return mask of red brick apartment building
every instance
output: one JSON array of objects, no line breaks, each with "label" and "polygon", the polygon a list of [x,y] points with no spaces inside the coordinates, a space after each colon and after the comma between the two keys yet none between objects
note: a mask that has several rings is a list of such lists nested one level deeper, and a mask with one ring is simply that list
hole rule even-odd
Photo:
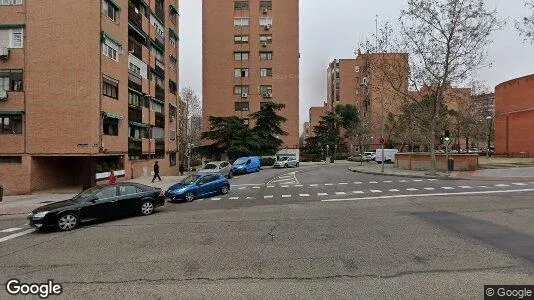
[{"label": "red brick apartment building", "polygon": [[127,178],[149,175],[154,161],[160,161],[162,175],[177,174],[178,126],[178,0],[109,0],[87,1],[52,0],[5,0],[0,2],[0,180],[7,194],[22,194],[44,189],[70,185],[89,187],[107,176],[106,170],[113,169]]},{"label": "red brick apartment building", "polygon": [[325,116],[328,110],[327,105],[325,102],[323,107],[310,107],[309,112],[309,136],[311,137],[315,136],[314,128],[319,125],[319,121],[320,122],[322,117]]},{"label": "red brick apartment building", "polygon": [[267,1],[253,0],[245,1],[223,0],[203,0],[203,128],[209,128],[208,117],[213,116],[238,116],[248,122],[251,114],[258,111],[262,102],[270,101],[285,104],[285,108],[280,114],[287,119],[283,129],[289,134],[283,138],[285,148],[298,149],[299,139],[299,0],[277,0]]},{"label": "red brick apartment building", "polygon": [[497,85],[495,89],[495,143],[497,155],[534,157],[534,74],[510,80]]},{"label": "red brick apartment building", "polygon": [[[375,149],[380,147],[381,127],[383,119],[387,119],[388,113],[398,113],[404,102],[404,97],[395,90],[408,90],[408,53],[358,53],[355,59],[335,59],[329,66],[327,70],[327,106],[330,111],[339,104],[351,104],[356,106],[365,125],[368,129],[369,135],[365,142],[366,148]],[[384,74],[389,74],[388,80]]]}]

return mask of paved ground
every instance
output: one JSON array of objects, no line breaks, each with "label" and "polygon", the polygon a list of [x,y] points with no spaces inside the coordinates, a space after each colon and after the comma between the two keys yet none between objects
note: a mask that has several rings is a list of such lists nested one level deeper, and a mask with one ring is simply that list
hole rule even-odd
[{"label": "paved ground", "polygon": [[[421,299],[482,298],[484,284],[526,284],[534,281],[534,182],[516,181],[445,180],[364,174],[349,171],[346,163],[264,171],[232,179],[232,189],[229,195],[176,204],[168,203],[151,216],[127,218],[86,225],[69,233],[39,233],[27,228],[23,215],[0,216],[0,282],[5,283],[10,278],[18,278],[26,282],[43,282],[50,278],[64,285],[64,299],[141,299],[210,298],[262,298],[275,299],[374,298]],[[0,298],[8,298],[2,287]],[[156,184],[166,186],[171,180]]]}]

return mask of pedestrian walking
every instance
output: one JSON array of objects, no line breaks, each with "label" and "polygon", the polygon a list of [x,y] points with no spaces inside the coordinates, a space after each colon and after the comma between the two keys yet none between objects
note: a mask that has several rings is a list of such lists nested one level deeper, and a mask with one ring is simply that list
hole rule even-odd
[{"label": "pedestrian walking", "polygon": [[111,184],[115,184],[117,180],[116,175],[115,177],[113,170],[112,172],[111,170],[110,175],[108,179],[108,183]]},{"label": "pedestrian walking", "polygon": [[179,166],[179,170],[180,176],[183,176],[184,168],[183,164],[181,163]]},{"label": "pedestrian walking", "polygon": [[157,177],[158,178],[160,182],[161,181],[162,181],[160,176],[159,173],[159,165],[157,160],[154,164],[153,170],[154,174],[154,176],[152,180],[153,183]]}]

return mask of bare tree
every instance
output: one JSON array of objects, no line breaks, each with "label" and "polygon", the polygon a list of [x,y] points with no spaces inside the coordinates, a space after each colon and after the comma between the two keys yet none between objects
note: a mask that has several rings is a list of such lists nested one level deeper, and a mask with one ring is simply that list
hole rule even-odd
[{"label": "bare tree", "polygon": [[180,95],[181,101],[184,101],[184,111],[181,116],[185,128],[180,142],[180,149],[181,157],[186,157],[188,153],[191,154],[189,145],[199,146],[200,142],[202,129],[201,128],[201,102],[195,91],[191,87],[186,87],[181,90]]},{"label": "bare tree", "polygon": [[529,15],[523,17],[520,21],[516,21],[515,25],[521,36],[523,36],[523,37],[526,42],[531,42],[529,43],[534,44],[534,1],[530,0],[532,1],[526,1],[524,4],[529,14]]},{"label": "bare tree", "polygon": [[[442,116],[446,93],[452,84],[459,85],[465,84],[477,70],[484,66],[486,61],[486,46],[491,42],[490,35],[495,31],[501,29],[503,23],[497,19],[496,11],[486,9],[483,0],[408,0],[408,8],[402,11],[399,20],[398,33],[387,23],[374,38],[377,40],[376,46],[373,50],[377,52],[399,52],[408,53],[410,57],[409,70],[396,66],[389,65],[391,61],[384,61],[382,69],[385,76],[396,91],[404,97],[398,97],[419,106],[413,117],[418,118],[425,116],[419,120],[429,146],[432,159],[432,173],[436,174],[436,158],[435,154],[436,138],[440,121]],[[399,89],[398,79],[409,72],[409,90]],[[422,110],[428,113],[421,114]]]}]

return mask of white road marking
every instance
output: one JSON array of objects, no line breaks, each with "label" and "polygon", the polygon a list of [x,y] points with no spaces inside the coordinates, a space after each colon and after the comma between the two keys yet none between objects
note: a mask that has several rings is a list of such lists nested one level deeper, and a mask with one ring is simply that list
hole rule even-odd
[{"label": "white road marking", "polygon": [[427,190],[435,190],[435,188],[429,187],[423,189]]},{"label": "white road marking", "polygon": [[293,182],[295,180],[292,178],[286,178],[288,179],[283,179],[273,180],[269,182],[272,183],[281,182],[285,182],[289,181]]},{"label": "white road marking", "polygon": [[399,182],[400,182],[404,183],[409,181],[405,180],[399,180]]},{"label": "white road marking", "polygon": [[231,197],[228,199],[232,200],[236,200],[240,198],[238,197]]},{"label": "white road marking", "polygon": [[467,189],[472,189],[472,187],[470,186],[459,186],[460,188]]},{"label": "white road marking", "polygon": [[339,183],[339,185],[347,185],[349,183]]},{"label": "white road marking", "polygon": [[325,186],[333,186],[333,184],[331,183],[326,183]]},{"label": "white road marking", "polygon": [[528,184],[524,183],[512,183],[512,185],[521,186],[525,186]]},{"label": "white road marking", "polygon": [[290,186],[288,185],[282,185],[281,187],[282,187],[286,188]]},{"label": "white road marking", "polygon": [[219,201],[222,199],[220,198],[212,198],[209,200],[214,201]]},{"label": "white road marking", "polygon": [[246,200],[250,200],[255,199],[255,197],[246,197]]},{"label": "white road marking", "polygon": [[494,186],[498,187],[508,187],[511,185],[505,184],[498,184]]},{"label": "white road marking", "polygon": [[392,183],[392,181],[388,180],[386,181],[382,181],[385,183]]},{"label": "white road marking", "polygon": [[478,186],[476,187],[483,188],[488,188],[488,186],[480,185],[482,186]]},{"label": "white road marking", "polygon": [[436,179],[426,179],[429,181],[439,181]]},{"label": "white road marking", "polygon": [[362,182],[354,182],[354,184],[362,184]]},{"label": "white road marking", "polygon": [[311,195],[307,194],[299,194],[299,196],[304,197],[308,197]]},{"label": "white road marking", "polygon": [[246,189],[246,187],[245,187],[241,187],[237,189],[242,190]]},{"label": "white road marking", "polygon": [[418,179],[412,181],[416,182],[421,182],[424,180]]},{"label": "white road marking", "polygon": [[442,187],[442,189],[448,190],[452,190],[455,188],[453,187]]},{"label": "white road marking", "polygon": [[365,192],[361,191],[353,191],[354,194],[362,194]]},{"label": "white road marking", "polygon": [[0,243],[3,242],[16,238],[36,231],[37,230],[33,228],[24,231],[13,234],[0,238]]},{"label": "white road marking", "polygon": [[383,191],[379,190],[370,190],[370,192],[375,193],[380,193]]},{"label": "white road marking", "polygon": [[321,196],[326,196],[329,194],[325,193],[319,193],[316,195]]},{"label": "white road marking", "polygon": [[284,175],[286,176],[281,176],[277,177],[280,179],[287,178],[292,178],[292,176],[290,175]]},{"label": "white road marking", "polygon": [[292,196],[290,195],[282,195],[282,198],[289,198]]},{"label": "white road marking", "polygon": [[509,190],[487,191],[460,192],[454,193],[443,193],[421,194],[394,195],[382,196],[370,197],[358,198],[336,199],[325,199],[319,201],[325,202],[329,202],[352,201],[362,200],[385,199],[399,198],[418,197],[424,197],[447,196],[467,195],[488,194],[507,193],[530,192],[534,192],[534,189],[521,189],[519,190]]},{"label": "white road marking", "polygon": [[254,186],[253,189],[260,189],[260,187],[258,186]]},{"label": "white road marking", "polygon": [[401,190],[395,189],[391,189],[388,191],[393,192],[398,192]]},{"label": "white road marking", "polygon": [[347,193],[343,192],[335,192],[336,195],[344,195]]},{"label": "white road marking", "polygon": [[295,185],[295,187],[303,187],[303,185],[302,184],[299,184]]},{"label": "white road marking", "polygon": [[409,188],[405,190],[409,191],[416,191],[419,189],[413,188]]},{"label": "white road marking", "polygon": [[267,195],[265,196],[263,197],[265,198],[273,198],[273,195]]},{"label": "white road marking", "polygon": [[372,184],[376,184],[379,182],[375,181],[371,181],[368,183]]},{"label": "white road marking", "polygon": [[264,184],[236,184],[231,186],[234,186],[232,187],[247,186],[260,186]]},{"label": "white road marking", "polygon": [[276,186],[270,185],[268,185],[267,188],[274,188]]},{"label": "white road marking", "polygon": [[319,185],[317,184],[310,184],[310,187],[316,187]]},{"label": "white road marking", "polygon": [[0,230],[1,233],[7,233],[17,231],[23,229],[21,228],[7,228],[9,229]]}]

